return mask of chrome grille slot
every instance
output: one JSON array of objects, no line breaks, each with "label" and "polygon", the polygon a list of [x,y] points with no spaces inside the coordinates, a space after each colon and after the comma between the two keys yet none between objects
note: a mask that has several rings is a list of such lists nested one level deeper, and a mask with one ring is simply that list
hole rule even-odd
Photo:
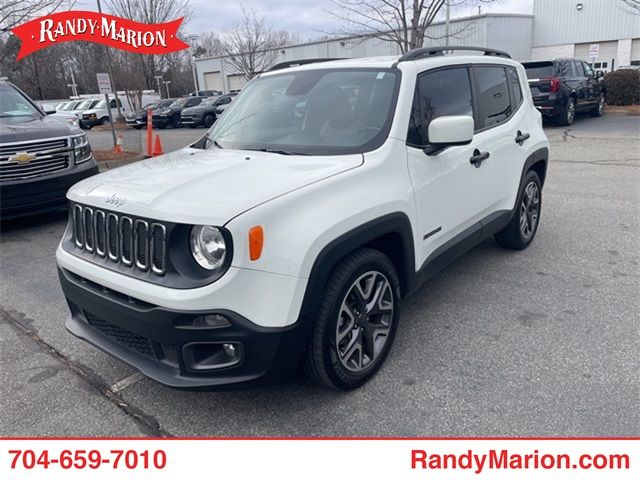
[{"label": "chrome grille slot", "polygon": [[95,251],[99,256],[104,257],[106,252],[106,229],[105,220],[106,216],[104,211],[100,210],[96,210],[94,214],[94,225],[95,247]]},{"label": "chrome grille slot", "polygon": [[95,257],[107,257],[109,261],[141,271],[150,271],[157,275],[164,275],[166,271],[166,256],[167,226],[157,222],[151,223],[143,219],[126,216],[120,216],[115,213],[80,205],[74,204],[71,211],[72,242],[82,250],[83,255]]},{"label": "chrome grille slot", "polygon": [[164,274],[165,270],[165,252],[166,228],[161,224],[153,223],[151,227],[150,235],[151,239],[151,267],[154,272],[158,274]]},{"label": "chrome grille slot", "polygon": [[74,241],[77,246],[83,249],[84,243],[82,210],[82,208],[80,205],[75,205],[73,209],[74,233]]},{"label": "chrome grille slot", "polygon": [[107,215],[107,247],[108,255],[110,259],[117,262],[119,258],[119,239],[118,216],[112,212]]},{"label": "chrome grille slot", "polygon": [[134,226],[134,248],[135,262],[137,267],[142,270],[147,270],[149,261],[148,262],[149,253],[148,255],[149,239],[149,230],[148,223],[143,220],[136,220]]},{"label": "chrome grille slot", "polygon": [[86,206],[83,210],[83,225],[84,243],[85,249],[89,252],[93,252],[95,244],[93,224],[93,210]]},{"label": "chrome grille slot", "polygon": [[133,262],[133,220],[129,217],[123,216],[120,220],[120,237],[121,259],[125,265],[131,265]]}]

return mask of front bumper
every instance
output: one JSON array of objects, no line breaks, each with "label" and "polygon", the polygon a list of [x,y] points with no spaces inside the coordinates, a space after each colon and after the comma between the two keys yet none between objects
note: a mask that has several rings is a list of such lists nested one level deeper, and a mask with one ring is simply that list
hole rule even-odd
[{"label": "front bumper", "polygon": [[95,118],[88,118],[90,119],[81,118],[79,121],[80,127],[84,129],[91,128],[100,124],[101,124],[101,119]]},{"label": "front bumper", "polygon": [[129,126],[142,126],[146,125],[146,117],[138,117],[132,118],[128,117],[130,118],[125,118],[126,124]]},{"label": "front bumper", "polygon": [[47,212],[65,208],[67,204],[66,193],[71,186],[84,179],[98,173],[97,163],[92,159],[66,170],[46,176],[31,179],[6,182],[0,183],[0,217],[4,220],[17,217]]},{"label": "front bumper", "polygon": [[[206,389],[247,387],[273,383],[287,379],[295,374],[302,358],[310,330],[310,322],[299,322],[287,327],[270,328],[258,326],[235,312],[225,310],[205,311],[186,311],[169,309],[138,300],[107,288],[59,267],[59,275],[63,291],[72,312],[65,325],[71,333],[93,344],[104,351],[140,370],[145,375],[167,386],[183,389]],[[199,345],[215,350],[225,342],[240,346],[240,360],[234,365],[202,370],[202,350],[197,351]],[[225,316],[232,325],[225,327],[192,327],[192,319],[198,316],[215,313]]]},{"label": "front bumper", "polygon": [[196,126],[201,124],[203,120],[203,116],[201,115],[181,115],[181,120],[184,125],[196,125]]}]

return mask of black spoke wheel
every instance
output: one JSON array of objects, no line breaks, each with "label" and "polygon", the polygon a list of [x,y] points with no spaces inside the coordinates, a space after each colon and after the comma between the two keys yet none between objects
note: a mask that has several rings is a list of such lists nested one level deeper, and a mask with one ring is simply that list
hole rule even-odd
[{"label": "black spoke wheel", "polygon": [[518,198],[513,216],[509,224],[502,230],[495,235],[496,242],[505,248],[514,249],[524,249],[529,245],[535,236],[539,225],[542,203],[542,188],[540,180],[536,172],[531,169],[525,176],[523,187]]},{"label": "black spoke wheel", "polygon": [[563,113],[560,115],[559,122],[560,125],[569,126],[572,124],[575,119],[576,111],[576,103],[574,98],[570,97],[567,101],[567,104]]},{"label": "black spoke wheel", "polygon": [[305,357],[304,367],[308,375],[319,383],[336,389],[347,390],[359,387],[371,378],[383,363],[392,345],[398,323],[400,311],[400,293],[399,280],[392,262],[379,251],[363,248],[344,258],[334,269],[325,287],[322,302]]},{"label": "black spoke wheel", "polygon": [[204,116],[203,123],[206,128],[210,128],[213,124],[215,120],[215,118],[212,114],[208,114]]}]

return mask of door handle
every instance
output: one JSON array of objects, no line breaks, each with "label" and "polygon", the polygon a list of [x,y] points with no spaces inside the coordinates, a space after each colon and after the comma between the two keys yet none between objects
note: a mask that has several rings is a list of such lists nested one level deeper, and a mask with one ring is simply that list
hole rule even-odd
[{"label": "door handle", "polygon": [[517,135],[515,138],[515,142],[522,146],[525,141],[530,138],[530,134],[528,133],[524,133],[524,134],[519,130],[517,131]]},{"label": "door handle", "polygon": [[476,168],[479,168],[484,160],[488,159],[490,156],[489,152],[481,152],[477,149],[476,148],[473,152],[473,156],[469,159],[471,164],[475,165]]}]

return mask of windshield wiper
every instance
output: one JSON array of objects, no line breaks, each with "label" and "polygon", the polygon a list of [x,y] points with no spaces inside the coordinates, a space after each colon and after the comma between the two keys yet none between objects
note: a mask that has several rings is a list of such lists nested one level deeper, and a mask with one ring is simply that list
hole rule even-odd
[{"label": "windshield wiper", "polygon": [[271,149],[267,147],[263,147],[265,148],[248,149],[248,150],[263,151],[261,152],[273,153],[283,155],[294,155],[309,156],[310,154],[308,153],[298,152],[281,149]]}]

